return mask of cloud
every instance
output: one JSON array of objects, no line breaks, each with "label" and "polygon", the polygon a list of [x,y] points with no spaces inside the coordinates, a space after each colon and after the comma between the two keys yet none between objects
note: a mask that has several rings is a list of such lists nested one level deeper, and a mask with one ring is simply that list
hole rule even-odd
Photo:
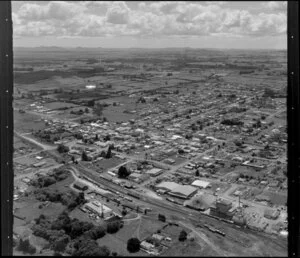
[{"label": "cloud", "polygon": [[73,17],[77,14],[86,10],[85,6],[79,3],[80,4],[58,1],[53,1],[55,2],[50,2],[46,5],[41,5],[34,3],[26,3],[21,6],[18,12],[19,17],[24,20],[32,21],[49,20],[55,19],[60,20],[64,20],[69,19]]},{"label": "cloud", "polygon": [[125,2],[113,2],[113,4],[109,7],[107,12],[106,15],[106,21],[115,24],[125,24],[128,22],[129,18],[129,14],[130,10],[127,6]]},{"label": "cloud", "polygon": [[41,4],[37,2],[24,2],[20,4],[20,8],[13,13],[14,30],[15,36],[37,36],[53,35],[59,37],[82,37],[89,36],[94,37],[103,36],[124,36],[149,37],[191,36],[216,35],[225,35],[235,37],[252,36],[250,37],[263,36],[269,36],[282,35],[286,33],[287,21],[286,12],[280,11],[286,9],[286,2],[271,2],[263,3],[263,8],[259,5],[257,12],[235,8],[230,8],[230,2],[226,3],[212,2],[177,2],[173,1],[145,2],[138,3],[133,7],[125,2],[97,1],[92,1],[70,2],[58,1],[60,2],[50,2]]},{"label": "cloud", "polygon": [[265,3],[263,3],[263,6],[267,8],[272,11],[288,12],[287,11],[287,1],[269,1]]}]

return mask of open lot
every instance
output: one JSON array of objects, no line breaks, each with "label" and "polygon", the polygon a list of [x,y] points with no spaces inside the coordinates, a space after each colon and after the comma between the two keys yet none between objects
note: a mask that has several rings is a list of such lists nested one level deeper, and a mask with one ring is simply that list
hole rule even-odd
[{"label": "open lot", "polygon": [[82,162],[87,168],[94,169],[98,172],[104,172],[111,168],[118,166],[120,164],[124,163],[124,160],[121,159],[116,157],[113,157],[109,159],[104,159],[97,161],[96,161],[92,163],[86,163]]},{"label": "open lot", "polygon": [[14,130],[18,131],[16,132],[26,133],[38,130],[41,130],[46,128],[45,122],[41,120],[41,117],[37,115],[26,113],[19,113],[18,111],[14,111]]}]

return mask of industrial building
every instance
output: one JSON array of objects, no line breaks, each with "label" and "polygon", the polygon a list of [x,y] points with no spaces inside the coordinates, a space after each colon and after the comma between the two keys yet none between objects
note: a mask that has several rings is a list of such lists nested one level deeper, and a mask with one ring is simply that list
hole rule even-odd
[{"label": "industrial building", "polygon": [[162,169],[157,168],[153,168],[149,170],[145,173],[147,174],[151,176],[151,177],[155,177],[161,174],[162,173]]},{"label": "industrial building", "polygon": [[156,189],[159,190],[163,190],[168,192],[173,190],[174,189],[180,185],[174,182],[166,181],[167,182],[162,182],[157,185],[156,184]]},{"label": "industrial building", "polygon": [[194,186],[205,189],[209,187],[211,187],[211,186],[210,182],[205,181],[201,180],[195,180],[192,184],[192,186]]},{"label": "industrial building", "polygon": [[100,217],[104,219],[106,219],[114,215],[114,212],[108,207],[104,205],[98,201],[94,201],[92,202],[86,203],[84,206],[86,209],[96,214]]},{"label": "industrial building", "polygon": [[171,195],[180,198],[187,199],[191,197],[192,196],[197,193],[197,188],[187,185],[179,185],[171,191],[168,193]]},{"label": "industrial building", "polygon": [[236,208],[232,207],[232,202],[222,199],[217,199],[215,203],[210,206],[210,214],[214,216],[216,216],[227,219],[232,219],[235,209]]}]

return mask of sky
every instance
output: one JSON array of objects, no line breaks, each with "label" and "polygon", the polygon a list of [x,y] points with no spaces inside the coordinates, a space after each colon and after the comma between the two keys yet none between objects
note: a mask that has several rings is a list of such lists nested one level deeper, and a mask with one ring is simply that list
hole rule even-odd
[{"label": "sky", "polygon": [[12,10],[14,41],[14,47],[58,46],[63,47],[92,47],[115,48],[160,48],[173,47],[251,49],[287,49],[287,1],[281,1],[190,1],[130,1],[126,2],[118,1],[12,1]]}]

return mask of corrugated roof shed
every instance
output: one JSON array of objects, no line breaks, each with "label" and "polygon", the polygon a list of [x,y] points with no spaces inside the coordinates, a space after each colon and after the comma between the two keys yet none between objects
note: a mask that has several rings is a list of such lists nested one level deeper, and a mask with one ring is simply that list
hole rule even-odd
[{"label": "corrugated roof shed", "polygon": [[161,182],[160,184],[156,185],[156,188],[160,189],[164,189],[170,191],[171,191],[180,185],[174,182],[166,181],[168,182]]},{"label": "corrugated roof shed", "polygon": [[194,187],[187,185],[180,185],[178,186],[171,191],[172,194],[181,195],[179,196],[187,197],[191,195],[197,191],[198,190]]}]

